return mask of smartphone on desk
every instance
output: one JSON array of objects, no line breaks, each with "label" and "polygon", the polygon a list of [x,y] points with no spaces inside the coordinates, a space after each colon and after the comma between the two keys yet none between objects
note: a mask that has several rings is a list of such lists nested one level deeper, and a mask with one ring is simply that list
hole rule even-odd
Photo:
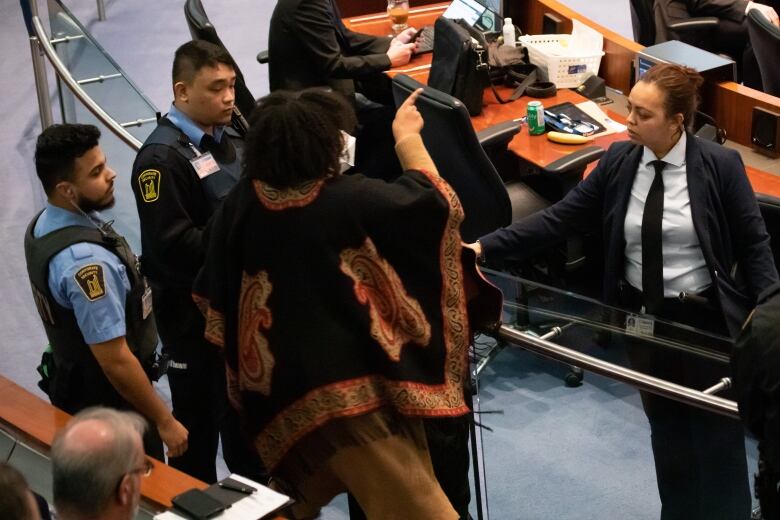
[{"label": "smartphone on desk", "polygon": [[175,508],[179,510],[195,520],[207,519],[228,508],[229,506],[212,497],[199,489],[191,489],[172,498],[172,502]]},{"label": "smartphone on desk", "polygon": [[237,480],[230,478],[226,478],[216,484],[221,488],[234,491],[248,495],[253,493],[257,491],[255,487],[245,484]]}]

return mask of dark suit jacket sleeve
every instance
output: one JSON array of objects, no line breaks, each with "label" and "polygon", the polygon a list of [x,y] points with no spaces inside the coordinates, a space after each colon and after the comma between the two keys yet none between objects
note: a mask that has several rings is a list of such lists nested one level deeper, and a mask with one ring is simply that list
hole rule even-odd
[{"label": "dark suit jacket sleeve", "polygon": [[389,38],[377,38],[348,31],[347,36],[353,51],[368,53],[349,56],[343,54],[336,35],[336,30],[332,23],[332,16],[325,3],[318,1],[301,2],[295,13],[295,24],[303,51],[310,55],[310,62],[322,68],[318,71],[323,77],[342,78],[356,78],[390,69],[391,64],[389,58],[385,53],[389,47]]},{"label": "dark suit jacket sleeve", "polygon": [[688,0],[688,11],[691,17],[714,16],[720,18],[728,19],[738,23],[743,21],[745,17],[745,12],[748,2],[747,0]]},{"label": "dark suit jacket sleeve", "polygon": [[352,54],[364,56],[374,54],[378,54],[386,56],[386,53],[389,48],[392,37],[380,37],[352,31],[344,27],[344,32],[349,43]]},{"label": "dark suit jacket sleeve", "polygon": [[772,254],[769,235],[759,209],[753,190],[749,183],[742,160],[738,153],[732,152],[728,161],[723,161],[720,191],[727,200],[725,204],[726,219],[730,228],[730,234],[734,241],[734,249],[739,268],[748,285],[751,299],[755,302],[758,296],[768,287],[779,280]]},{"label": "dark suit jacket sleeve", "polygon": [[560,201],[546,209],[480,238],[479,240],[486,260],[491,263],[506,260],[522,261],[532,256],[541,250],[563,240],[572,235],[595,229],[599,227],[611,159],[610,149],[602,158],[595,170],[572,190]]}]

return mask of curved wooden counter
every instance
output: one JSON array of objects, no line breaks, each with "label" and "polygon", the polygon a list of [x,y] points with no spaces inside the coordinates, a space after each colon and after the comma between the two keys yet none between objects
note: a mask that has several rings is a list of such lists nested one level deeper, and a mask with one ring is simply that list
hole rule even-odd
[{"label": "curved wooden counter", "polygon": [[[56,432],[65,426],[71,416],[29,392],[7,378],[0,375],[0,427],[21,442],[48,456]],[[191,488],[206,489],[207,484],[155,460],[155,468],[151,475],[142,480],[141,494],[145,509],[154,512],[159,512],[172,507],[171,498]]]},{"label": "curved wooden counter", "polygon": [[[602,26],[571,9],[556,0],[505,0],[505,12],[528,34],[541,34],[544,14],[551,13],[563,21],[564,32],[571,32],[571,20],[576,19],[603,34],[605,55],[602,59],[599,76],[605,79],[608,85],[627,94],[633,82],[633,62],[635,54],[645,47]],[[702,110],[713,117],[727,131],[728,139],[746,146],[750,146],[751,115],[753,107],[757,106],[780,113],[780,98],[757,91],[733,82],[707,83],[703,89],[703,97]]]}]

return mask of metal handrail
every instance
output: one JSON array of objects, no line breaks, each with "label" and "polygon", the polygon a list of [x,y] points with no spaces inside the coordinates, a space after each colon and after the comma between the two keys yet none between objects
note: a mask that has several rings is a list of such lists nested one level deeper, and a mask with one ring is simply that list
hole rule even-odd
[{"label": "metal handrail", "polygon": [[514,329],[503,324],[496,334],[502,339],[530,351],[552,359],[576,366],[621,382],[627,383],[640,389],[709,411],[733,418],[739,419],[738,406],[736,402],[682,386],[624,367],[596,358],[546,340]]},{"label": "metal handrail", "polygon": [[51,43],[39,17],[34,13],[32,17],[32,24],[40,46],[57,74],[87,109],[105,125],[120,139],[136,151],[140,150],[142,143],[126,130],[106,112],[90,97],[73,77],[60,59]]}]

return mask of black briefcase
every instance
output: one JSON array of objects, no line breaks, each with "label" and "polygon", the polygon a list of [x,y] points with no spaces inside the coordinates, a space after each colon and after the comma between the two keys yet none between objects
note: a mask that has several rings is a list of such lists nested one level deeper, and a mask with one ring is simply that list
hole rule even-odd
[{"label": "black briefcase", "polygon": [[473,37],[468,30],[456,21],[441,16],[435,23],[435,36],[432,62],[428,82],[429,86],[453,96],[462,102],[472,117],[482,112],[483,91],[489,84],[487,47],[484,42]]}]

